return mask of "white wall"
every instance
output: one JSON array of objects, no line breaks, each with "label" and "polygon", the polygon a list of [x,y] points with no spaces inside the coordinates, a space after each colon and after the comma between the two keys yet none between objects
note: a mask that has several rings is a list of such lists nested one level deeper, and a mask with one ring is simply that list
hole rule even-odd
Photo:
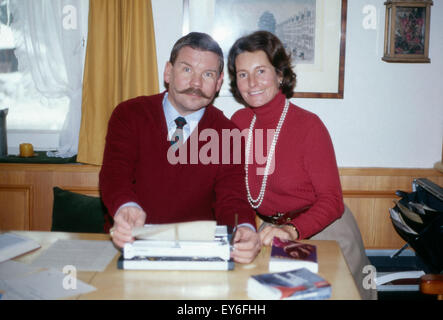
[{"label": "white wall", "polygon": [[[430,168],[441,159],[443,131],[443,1],[435,0],[431,10],[430,53],[431,64],[417,64],[387,63],[380,60],[383,54],[385,6],[383,0],[348,0],[344,99],[292,99],[296,104],[319,115],[328,128],[334,143],[338,165],[342,167],[385,167],[408,168]],[[156,37],[160,87],[163,88],[163,70],[173,44],[182,34],[182,0],[152,0]],[[377,16],[377,26],[374,31],[363,28],[362,22],[365,16],[362,9],[367,5],[375,5]],[[240,107],[232,97],[219,97],[214,103],[229,117]]]}]

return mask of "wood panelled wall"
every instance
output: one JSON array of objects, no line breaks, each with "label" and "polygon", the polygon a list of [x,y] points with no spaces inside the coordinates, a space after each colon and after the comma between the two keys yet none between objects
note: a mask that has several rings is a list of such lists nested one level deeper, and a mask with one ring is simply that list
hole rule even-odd
[{"label": "wood panelled wall", "polygon": [[85,194],[99,196],[98,179],[99,167],[95,166],[76,164],[57,165],[37,164],[0,164],[0,229],[7,230],[41,230],[46,231],[50,230],[52,222],[53,192],[53,187],[57,186],[67,190]]},{"label": "wood panelled wall", "polygon": [[344,200],[354,214],[362,234],[363,240],[366,248],[399,248],[405,243],[397,234],[393,228],[389,217],[389,213],[388,209],[394,206],[393,200],[398,198],[395,194],[396,190],[411,191],[413,178],[427,178],[441,186],[443,185],[443,174],[437,170],[431,169],[398,169],[376,168],[341,168],[340,171]]},{"label": "wood panelled wall", "polygon": [[[84,194],[99,196],[98,175],[100,167],[96,166],[76,164],[57,165],[31,164],[0,164],[0,230],[50,230],[51,224],[53,194],[52,187],[58,186],[64,189]],[[443,185],[443,173],[433,169],[401,169],[379,168],[340,168],[340,174],[345,202],[350,208],[354,214],[361,231],[366,248],[399,248],[405,243],[396,233],[390,222],[388,209],[393,206],[393,200],[397,198],[395,194],[396,190],[410,191],[413,179],[423,177],[430,179],[439,185]]]}]

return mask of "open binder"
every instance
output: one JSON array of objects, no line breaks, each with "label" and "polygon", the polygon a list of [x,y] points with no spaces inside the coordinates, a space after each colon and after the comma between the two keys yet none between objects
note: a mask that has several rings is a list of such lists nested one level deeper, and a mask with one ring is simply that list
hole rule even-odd
[{"label": "open binder", "polygon": [[397,232],[407,243],[399,252],[409,244],[424,263],[427,268],[426,273],[441,273],[443,270],[443,188],[424,178],[414,180],[412,184],[413,192],[409,193],[402,191],[395,192],[401,199],[397,201],[395,206],[390,211],[390,217],[394,227]]}]

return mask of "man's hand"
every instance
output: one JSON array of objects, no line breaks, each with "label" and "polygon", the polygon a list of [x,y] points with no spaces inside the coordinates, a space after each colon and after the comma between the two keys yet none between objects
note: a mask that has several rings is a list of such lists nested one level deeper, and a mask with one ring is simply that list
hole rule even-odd
[{"label": "man's hand", "polygon": [[255,258],[261,249],[261,245],[259,235],[249,227],[239,227],[235,235],[234,242],[234,248],[231,253],[231,257],[235,262],[242,263],[251,263]]},{"label": "man's hand", "polygon": [[292,227],[288,226],[277,227],[273,226],[267,226],[261,230],[259,234],[262,245],[266,246],[270,246],[274,237],[278,237],[285,240],[295,240],[299,237],[297,233]]},{"label": "man's hand", "polygon": [[131,242],[135,241],[132,235],[132,230],[137,227],[141,227],[145,224],[146,214],[143,210],[137,207],[133,206],[127,206],[119,209],[116,214],[114,220],[114,225],[111,232],[112,240],[117,247],[123,248],[125,243]]}]

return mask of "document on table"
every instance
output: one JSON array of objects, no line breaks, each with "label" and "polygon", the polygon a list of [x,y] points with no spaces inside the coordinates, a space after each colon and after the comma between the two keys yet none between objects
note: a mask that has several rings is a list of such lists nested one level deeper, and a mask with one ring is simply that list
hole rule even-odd
[{"label": "document on table", "polygon": [[0,300],[48,300],[64,298],[90,292],[97,289],[77,279],[70,274],[66,274],[62,272],[52,269],[42,269],[18,262],[14,261],[7,261],[0,264]]},{"label": "document on table", "polygon": [[18,235],[8,232],[9,233],[0,234],[0,262],[6,261],[20,255],[36,249],[40,248],[40,244],[31,239]]},{"label": "document on table", "polygon": [[23,263],[11,260],[10,260],[0,263],[0,280],[4,280],[16,278],[30,274],[38,271],[39,269],[40,268],[33,267]]},{"label": "document on table", "polygon": [[213,241],[215,237],[216,227],[216,221],[204,221],[194,221],[177,223],[163,224],[148,224],[133,230],[132,234],[136,239],[143,240],[177,241]]},{"label": "document on table", "polygon": [[107,266],[118,252],[110,241],[80,240],[58,240],[46,250],[39,255],[31,264],[35,267],[52,268],[60,270],[67,266],[74,266],[77,271],[104,271]]}]

